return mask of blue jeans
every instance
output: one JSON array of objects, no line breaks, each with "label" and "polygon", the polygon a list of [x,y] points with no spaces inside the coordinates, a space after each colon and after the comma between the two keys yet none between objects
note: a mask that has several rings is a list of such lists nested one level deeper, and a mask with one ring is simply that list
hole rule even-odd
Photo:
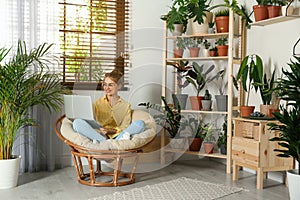
[{"label": "blue jeans", "polygon": [[[90,126],[85,120],[81,119],[75,119],[73,122],[73,129],[80,134],[92,140],[103,141],[107,139],[107,138],[102,135]],[[143,132],[145,129],[145,122],[142,120],[137,120],[133,122],[116,137],[113,139],[119,140],[122,136],[123,134],[127,132],[131,135],[137,134]]]}]

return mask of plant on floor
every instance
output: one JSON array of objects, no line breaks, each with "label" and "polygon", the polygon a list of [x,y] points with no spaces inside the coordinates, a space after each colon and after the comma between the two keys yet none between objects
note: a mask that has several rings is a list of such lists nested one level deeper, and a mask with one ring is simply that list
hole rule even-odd
[{"label": "plant on floor", "polygon": [[138,106],[144,106],[148,109],[152,109],[156,110],[160,112],[159,114],[154,116],[154,118],[157,124],[163,127],[169,134],[171,138],[175,138],[181,128],[181,117],[182,119],[180,103],[177,105],[176,109],[171,108],[167,102],[164,96],[161,96],[161,100],[163,101],[164,105],[164,106],[159,105],[161,104],[153,104],[149,102],[145,103],[139,103]]},{"label": "plant on floor", "polygon": [[[296,161],[300,162],[300,94],[299,96],[300,88],[300,57],[294,57],[295,60],[290,62],[288,65],[290,69],[286,70],[282,69],[283,77],[278,79],[278,85],[275,90],[279,98],[288,102],[286,107],[281,106],[281,113],[277,112],[273,113],[274,117],[281,123],[271,123],[267,124],[271,127],[271,130],[275,130],[280,131],[280,135],[271,139],[271,141],[278,141],[280,146],[284,149],[275,149],[275,151],[279,152],[278,156],[283,157],[293,157]],[[300,169],[298,169],[298,173],[300,176]]]},{"label": "plant on floor", "polygon": [[10,159],[12,155],[12,148],[19,129],[28,126],[36,125],[35,119],[28,115],[28,111],[32,106],[41,105],[52,111],[52,110],[59,111],[63,102],[62,98],[62,94],[66,94],[70,92],[61,85],[61,80],[59,75],[55,73],[52,73],[48,66],[55,60],[54,56],[50,54],[50,50],[53,45],[49,45],[45,43],[29,51],[27,50],[25,42],[18,41],[16,53],[12,55],[10,59],[6,60],[6,58],[12,49],[0,48],[0,129],[0,160],[5,159]]}]

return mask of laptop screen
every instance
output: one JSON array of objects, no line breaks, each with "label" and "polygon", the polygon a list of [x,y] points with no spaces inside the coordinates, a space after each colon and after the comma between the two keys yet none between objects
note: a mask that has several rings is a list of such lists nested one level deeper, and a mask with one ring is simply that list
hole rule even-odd
[{"label": "laptop screen", "polygon": [[64,105],[65,113],[67,118],[72,119],[78,118],[88,120],[94,120],[92,102],[92,100],[90,96],[76,95],[64,95]]}]

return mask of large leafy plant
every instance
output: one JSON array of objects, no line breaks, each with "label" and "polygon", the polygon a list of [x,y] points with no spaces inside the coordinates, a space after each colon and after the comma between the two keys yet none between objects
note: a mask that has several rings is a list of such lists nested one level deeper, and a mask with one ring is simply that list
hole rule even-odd
[{"label": "large leafy plant", "polygon": [[[292,157],[299,162],[300,160],[300,94],[300,57],[294,57],[296,61],[292,61],[288,64],[290,69],[288,70],[282,70],[284,78],[279,78],[278,85],[275,90],[279,98],[288,102],[286,107],[281,106],[282,113],[276,111],[274,114],[275,118],[281,123],[269,123],[271,130],[275,130],[280,131],[280,135],[271,139],[271,141],[278,141],[280,146],[285,147],[282,149],[274,149],[279,152],[278,156],[283,157]],[[297,173],[300,175],[300,168]]]},{"label": "large leafy plant", "polygon": [[61,84],[60,78],[58,74],[53,73],[48,69],[48,65],[56,58],[50,54],[50,49],[52,46],[45,43],[29,51],[26,48],[26,44],[20,41],[19,40],[16,52],[11,58],[7,58],[11,50],[6,48],[0,48],[0,159],[10,159],[12,155],[12,149],[18,130],[26,126],[35,125],[35,120],[27,114],[30,107],[37,105],[41,105],[50,110],[60,110],[62,102],[61,94],[69,93]]},{"label": "large leafy plant", "polygon": [[162,100],[164,105],[162,106],[159,104],[153,104],[149,102],[145,103],[140,103],[139,106],[144,106],[148,109],[150,108],[156,110],[160,112],[159,114],[154,116],[154,120],[155,119],[157,124],[162,126],[169,134],[171,138],[175,138],[175,137],[178,133],[181,127],[181,117],[182,119],[181,111],[181,107],[179,103],[176,108],[176,109],[171,108],[167,102],[164,96],[162,96],[161,99]]},{"label": "large leafy plant", "polygon": [[222,71],[218,72],[215,73],[217,74],[210,76],[209,74],[214,70],[215,66],[213,65],[210,66],[205,72],[203,71],[204,65],[202,65],[200,66],[197,62],[193,62],[192,65],[193,68],[192,69],[188,71],[187,75],[189,75],[186,78],[189,83],[193,85],[196,91],[196,94],[198,97],[201,91],[205,86],[208,83],[219,77],[223,72]]},{"label": "large leafy plant", "polygon": [[176,69],[176,74],[177,84],[179,91],[178,93],[181,94],[181,90],[187,86],[189,84],[187,80],[184,80],[184,79],[187,75],[188,71],[193,67],[191,66],[190,66],[188,61],[185,61],[181,60],[179,61],[171,62],[167,62],[167,65],[171,65],[172,66]]},{"label": "large leafy plant", "polygon": [[[251,87],[253,86],[256,92],[257,92],[259,88],[258,84],[261,84],[263,79],[263,63],[261,57],[255,54],[253,54],[247,56],[243,59],[237,74],[236,76],[236,80],[237,80],[241,79],[242,87],[245,92],[247,92],[247,96],[245,105],[248,105],[250,92]],[[254,85],[253,84],[253,82],[258,83]]]}]

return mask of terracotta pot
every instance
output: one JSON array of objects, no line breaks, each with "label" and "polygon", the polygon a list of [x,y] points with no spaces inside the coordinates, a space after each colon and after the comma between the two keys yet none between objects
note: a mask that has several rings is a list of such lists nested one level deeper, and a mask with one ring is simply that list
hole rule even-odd
[{"label": "terracotta pot", "polygon": [[192,151],[199,151],[201,149],[202,143],[202,139],[200,138],[190,138],[189,141],[190,146],[189,144],[189,150]]},{"label": "terracotta pot", "polygon": [[210,57],[214,57],[217,56],[217,51],[209,51],[209,53]]},{"label": "terracotta pot", "polygon": [[185,51],[182,49],[174,49],[174,58],[182,58],[183,52]]},{"label": "terracotta pot", "polygon": [[277,108],[270,108],[269,111],[269,115],[270,117],[274,117],[273,113],[275,112],[279,112],[281,111]]},{"label": "terracotta pot", "polygon": [[190,53],[190,57],[199,57],[199,53],[200,49],[199,47],[194,47],[196,48],[189,48]]},{"label": "terracotta pot", "polygon": [[202,105],[201,100],[205,99],[204,98],[203,96],[189,96],[192,109],[193,110],[200,110],[202,109]]},{"label": "terracotta pot", "polygon": [[253,112],[255,108],[255,106],[240,106],[240,113],[241,117],[249,117]]},{"label": "terracotta pot", "polygon": [[259,5],[254,5],[253,8],[254,15],[256,23],[257,22],[263,20],[268,19],[268,11],[267,6]]},{"label": "terracotta pot", "polygon": [[206,142],[205,142],[202,144],[204,145],[204,149],[205,153],[210,154],[212,154],[214,149],[214,143]]},{"label": "terracotta pot", "polygon": [[268,11],[268,17],[271,18],[278,17],[280,14],[281,10],[281,6],[269,6],[267,7]]},{"label": "terracotta pot", "polygon": [[227,56],[228,54],[228,45],[224,45],[222,46],[216,46],[218,50],[218,56]]},{"label": "terracotta pot", "polygon": [[215,17],[215,18],[217,33],[221,33],[228,32],[229,30],[229,16],[217,16],[219,17]]}]

